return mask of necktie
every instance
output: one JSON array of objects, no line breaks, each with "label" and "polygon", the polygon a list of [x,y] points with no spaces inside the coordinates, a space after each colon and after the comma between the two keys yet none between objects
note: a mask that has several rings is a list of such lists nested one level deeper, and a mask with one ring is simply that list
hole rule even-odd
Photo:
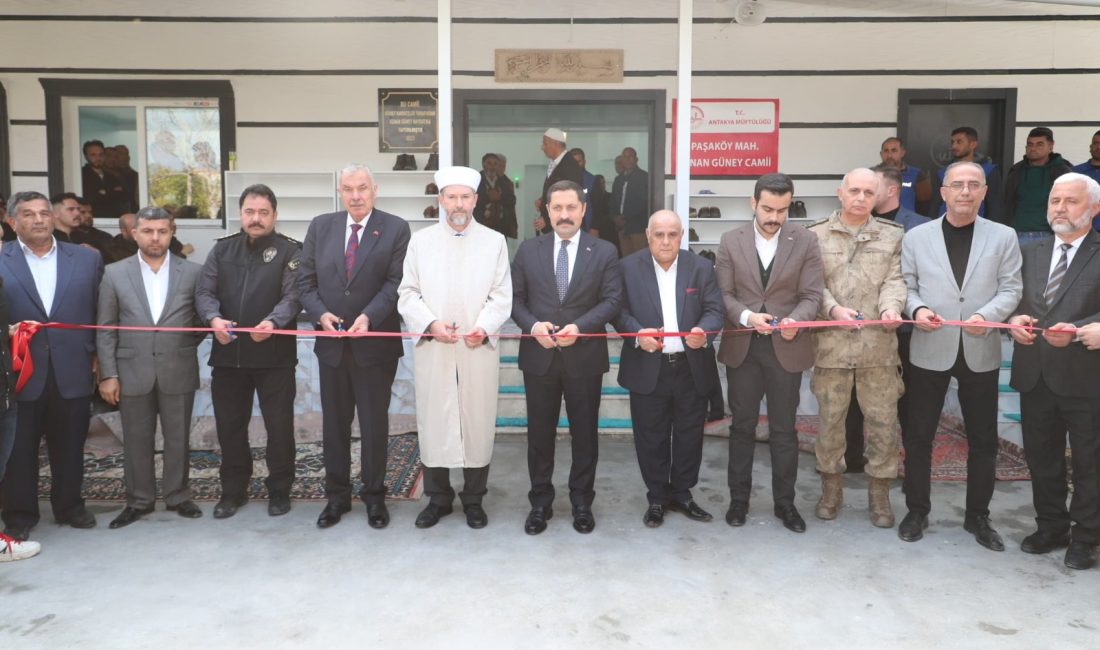
[{"label": "necktie", "polygon": [[559,302],[564,302],[569,282],[568,265],[568,258],[567,247],[571,241],[567,240],[562,240],[556,262],[555,275],[559,298]]},{"label": "necktie", "polygon": [[1061,254],[1059,260],[1050,274],[1044,295],[1044,298],[1048,306],[1051,304],[1060,287],[1068,268],[1068,251],[1072,248],[1072,244],[1064,243],[1061,246]]},{"label": "necktie", "polygon": [[359,243],[358,232],[363,226],[359,224],[351,224],[352,233],[349,237],[345,253],[345,265],[347,280],[350,281],[353,275]]}]

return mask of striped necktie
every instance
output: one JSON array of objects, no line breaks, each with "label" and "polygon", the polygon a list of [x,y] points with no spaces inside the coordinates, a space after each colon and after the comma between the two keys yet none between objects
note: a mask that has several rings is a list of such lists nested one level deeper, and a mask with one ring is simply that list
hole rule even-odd
[{"label": "striped necktie", "polygon": [[1068,267],[1068,251],[1073,247],[1068,242],[1061,244],[1061,254],[1059,260],[1050,274],[1044,294],[1045,301],[1048,306],[1052,303],[1066,274]]}]

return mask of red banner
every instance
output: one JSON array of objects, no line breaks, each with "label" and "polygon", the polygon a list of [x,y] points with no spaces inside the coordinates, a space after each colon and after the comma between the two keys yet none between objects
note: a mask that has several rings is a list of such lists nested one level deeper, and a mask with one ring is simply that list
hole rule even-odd
[{"label": "red banner", "polygon": [[[779,99],[694,99],[691,103],[691,157],[690,172],[692,176],[755,176],[778,171],[779,119]],[[676,165],[676,134],[674,130],[672,166]],[[674,121],[678,106],[675,99],[673,105]]]}]

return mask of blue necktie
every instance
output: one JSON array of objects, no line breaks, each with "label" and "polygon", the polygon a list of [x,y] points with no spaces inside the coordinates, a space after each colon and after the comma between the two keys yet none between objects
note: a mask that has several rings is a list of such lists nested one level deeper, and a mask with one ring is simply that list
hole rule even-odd
[{"label": "blue necktie", "polygon": [[571,244],[569,240],[562,240],[556,262],[555,273],[559,302],[563,302],[566,295],[569,281],[567,245]]}]

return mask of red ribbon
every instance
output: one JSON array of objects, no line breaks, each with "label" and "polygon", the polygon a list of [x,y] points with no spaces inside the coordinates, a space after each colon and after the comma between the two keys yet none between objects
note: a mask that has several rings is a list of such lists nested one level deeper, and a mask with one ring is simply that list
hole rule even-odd
[{"label": "red ribbon", "polygon": [[30,342],[34,335],[43,325],[39,323],[24,321],[19,322],[15,331],[10,338],[13,371],[18,373],[16,388],[17,393],[21,391],[32,376],[34,367],[30,347]]}]

